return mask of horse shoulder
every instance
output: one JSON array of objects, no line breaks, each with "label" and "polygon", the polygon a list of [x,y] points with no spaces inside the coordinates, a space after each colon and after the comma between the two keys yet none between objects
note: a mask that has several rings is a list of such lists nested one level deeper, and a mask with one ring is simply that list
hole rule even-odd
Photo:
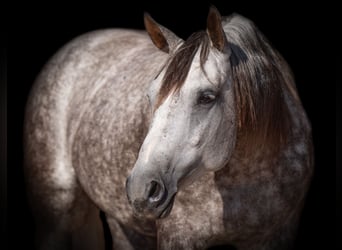
[{"label": "horse shoulder", "polygon": [[[116,80],[119,70],[120,61],[128,55],[132,58],[134,50],[141,47],[141,51],[148,50],[153,46],[149,44],[147,35],[142,32],[127,30],[112,29],[114,30],[102,30],[88,33],[73,40],[58,51],[45,66],[33,85],[26,107],[24,140],[25,154],[25,168],[29,185],[32,185],[32,190],[41,190],[45,186],[68,189],[74,187],[76,178],[74,169],[72,165],[72,154],[71,150],[75,135],[83,116],[91,105],[99,90],[110,83],[117,84],[112,80]],[[126,86],[118,87],[119,91]]]}]

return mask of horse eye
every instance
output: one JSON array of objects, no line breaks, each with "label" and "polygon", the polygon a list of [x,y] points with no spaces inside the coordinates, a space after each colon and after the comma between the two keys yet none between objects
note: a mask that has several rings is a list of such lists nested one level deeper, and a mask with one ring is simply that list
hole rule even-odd
[{"label": "horse eye", "polygon": [[214,93],[210,92],[204,92],[203,94],[202,92],[198,99],[198,104],[209,104],[216,100],[216,95]]}]

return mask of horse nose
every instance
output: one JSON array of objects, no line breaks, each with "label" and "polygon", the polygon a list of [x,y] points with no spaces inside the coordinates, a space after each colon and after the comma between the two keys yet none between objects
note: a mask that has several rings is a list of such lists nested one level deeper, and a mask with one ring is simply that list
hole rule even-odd
[{"label": "horse nose", "polygon": [[154,180],[150,182],[148,187],[147,190],[147,201],[149,206],[152,207],[157,207],[163,203],[167,197],[167,191],[163,183]]},{"label": "horse nose", "polygon": [[142,215],[149,216],[154,216],[160,212],[159,210],[162,208],[168,197],[168,193],[167,189],[162,181],[155,178],[146,182],[142,182],[143,178],[137,178],[137,176],[131,176],[126,179],[126,192],[128,200],[133,209],[133,212],[138,216]]}]

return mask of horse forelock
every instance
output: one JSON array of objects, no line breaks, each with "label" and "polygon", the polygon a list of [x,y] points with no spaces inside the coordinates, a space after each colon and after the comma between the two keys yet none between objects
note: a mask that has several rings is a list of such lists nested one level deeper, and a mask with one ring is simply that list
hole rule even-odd
[{"label": "horse forelock", "polygon": [[166,65],[166,70],[162,80],[161,88],[160,88],[155,108],[159,107],[170,93],[179,91],[183,85],[189,72],[192,62],[195,56],[200,48],[200,64],[203,71],[203,66],[208,56],[209,50],[209,37],[205,31],[198,31],[200,32],[193,33],[177,50],[170,58]]}]

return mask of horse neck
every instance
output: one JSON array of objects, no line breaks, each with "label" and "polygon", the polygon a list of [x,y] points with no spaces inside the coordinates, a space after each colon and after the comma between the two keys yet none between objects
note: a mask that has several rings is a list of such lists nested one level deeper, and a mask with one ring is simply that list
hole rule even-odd
[{"label": "horse neck", "polygon": [[221,175],[229,179],[229,184],[240,184],[244,183],[249,182],[254,179],[258,179],[262,177],[266,178],[272,176],[272,163],[276,158],[272,150],[268,149],[262,149],[252,152],[247,153],[243,150],[242,146],[238,143],[236,147],[228,164],[220,171],[220,175]]},{"label": "horse neck", "polygon": [[[270,140],[263,143],[258,143],[256,147],[250,147],[254,142],[244,133],[238,133],[236,145],[230,161],[227,166],[220,170],[219,174],[229,179],[229,183],[248,183],[254,180],[267,179],[271,178],[279,174],[285,168],[293,166],[299,166],[299,169],[304,169],[311,166],[313,161],[312,156],[311,127],[294,86],[287,86],[283,89],[284,93],[284,101],[289,114],[288,118],[290,122],[288,129],[285,134],[286,138],[286,142],[281,146],[272,144]],[[307,162],[305,159],[309,159]]]}]

